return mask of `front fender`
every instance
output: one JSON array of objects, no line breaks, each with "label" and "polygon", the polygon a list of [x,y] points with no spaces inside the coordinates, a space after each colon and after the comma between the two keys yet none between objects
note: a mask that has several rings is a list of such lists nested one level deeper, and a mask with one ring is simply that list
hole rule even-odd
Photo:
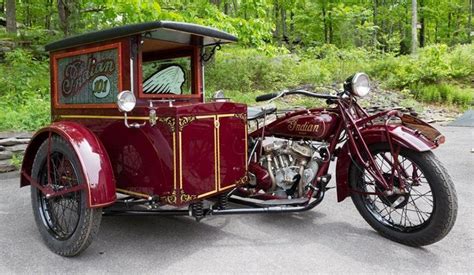
[{"label": "front fender", "polygon": [[[416,131],[403,125],[389,125],[388,130],[392,139],[393,144],[419,152],[429,151],[438,147],[438,144]],[[349,178],[349,171],[351,163],[351,159],[349,153],[349,146],[347,141],[342,147],[337,156],[336,173],[337,197],[338,202],[342,201],[350,195]],[[385,125],[374,125],[361,130],[361,134],[367,145],[388,142]]]},{"label": "front fender", "polygon": [[31,176],[33,162],[40,145],[52,135],[59,135],[71,145],[75,152],[79,160],[87,186],[88,207],[94,208],[101,207],[114,203],[116,199],[115,180],[109,158],[103,145],[91,131],[78,123],[70,122],[56,122],[40,130],[34,135],[26,149],[22,165],[20,187],[31,185],[28,179],[25,175]]}]

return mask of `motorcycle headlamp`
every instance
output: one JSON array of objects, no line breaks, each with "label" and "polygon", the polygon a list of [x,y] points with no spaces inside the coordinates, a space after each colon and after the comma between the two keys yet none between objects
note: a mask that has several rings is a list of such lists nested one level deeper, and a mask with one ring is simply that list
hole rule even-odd
[{"label": "motorcycle headlamp", "polygon": [[136,99],[134,95],[131,91],[123,91],[119,93],[117,97],[118,98],[117,105],[120,111],[125,112],[129,112],[133,110],[136,104]]},{"label": "motorcycle headlamp", "polygon": [[363,97],[367,95],[370,91],[370,80],[367,74],[361,72],[353,75],[347,79],[344,83],[344,89],[352,94],[356,96]]},{"label": "motorcycle headlamp", "polygon": [[222,90],[221,90],[214,92],[213,100],[216,102],[227,102],[228,100],[228,98],[227,98]]}]

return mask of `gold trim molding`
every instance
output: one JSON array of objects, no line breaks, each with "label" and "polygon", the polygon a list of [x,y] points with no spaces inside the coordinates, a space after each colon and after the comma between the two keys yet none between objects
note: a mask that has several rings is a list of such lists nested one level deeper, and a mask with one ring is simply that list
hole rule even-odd
[{"label": "gold trim molding", "polygon": [[196,120],[196,117],[194,116],[191,116],[187,117],[180,117],[179,120],[179,131],[182,132],[184,128],[185,127],[189,124],[195,120]]},{"label": "gold trim molding", "polygon": [[185,203],[190,201],[198,199],[196,195],[190,195],[185,193],[184,190],[180,190],[180,197],[181,203]]},{"label": "gold trim molding", "polygon": [[162,198],[165,203],[172,204],[176,204],[177,202],[176,190],[175,189],[172,193],[166,196],[162,197]]},{"label": "gold trim molding", "polygon": [[174,133],[175,131],[175,126],[176,122],[175,118],[171,117],[157,117],[157,121],[162,122],[160,123],[166,124],[169,128],[171,133]]},{"label": "gold trim molding", "polygon": [[247,123],[247,113],[237,113],[233,115],[235,116],[234,117],[241,119],[244,123]]}]

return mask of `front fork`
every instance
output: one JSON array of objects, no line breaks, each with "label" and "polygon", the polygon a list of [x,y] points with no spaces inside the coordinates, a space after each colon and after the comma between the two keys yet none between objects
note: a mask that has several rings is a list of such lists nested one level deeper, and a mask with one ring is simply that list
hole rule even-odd
[{"label": "front fork", "polygon": [[[349,144],[349,155],[352,161],[357,164],[361,164],[364,169],[374,178],[376,183],[383,192],[384,195],[392,195],[395,193],[404,193],[406,186],[405,181],[402,179],[407,177],[406,172],[400,166],[398,158],[400,151],[400,146],[396,146],[390,133],[389,126],[390,121],[395,118],[400,118],[401,115],[399,111],[393,110],[383,112],[370,116],[369,116],[362,110],[358,112],[363,112],[363,117],[359,119],[355,120],[349,111],[350,109],[341,107],[340,110],[343,115],[343,119],[346,126],[346,131]],[[360,129],[366,124],[379,117],[384,117],[385,120],[384,125],[387,143],[389,144],[390,151],[392,158],[390,159],[385,155],[382,156],[387,163],[391,164],[390,178],[385,177],[382,170],[382,167],[378,167],[376,161],[370,151],[360,131]],[[394,188],[394,180],[398,174],[398,184],[397,188]],[[357,104],[354,108],[360,108]]]}]

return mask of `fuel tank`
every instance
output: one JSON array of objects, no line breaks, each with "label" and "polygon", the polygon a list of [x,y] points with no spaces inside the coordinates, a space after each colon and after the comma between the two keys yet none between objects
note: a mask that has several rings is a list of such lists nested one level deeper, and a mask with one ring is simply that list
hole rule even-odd
[{"label": "fuel tank", "polygon": [[284,137],[298,137],[321,141],[328,140],[335,132],[340,118],[337,113],[323,110],[315,110],[307,112],[291,114],[268,125],[265,131],[267,135],[270,135]]}]

